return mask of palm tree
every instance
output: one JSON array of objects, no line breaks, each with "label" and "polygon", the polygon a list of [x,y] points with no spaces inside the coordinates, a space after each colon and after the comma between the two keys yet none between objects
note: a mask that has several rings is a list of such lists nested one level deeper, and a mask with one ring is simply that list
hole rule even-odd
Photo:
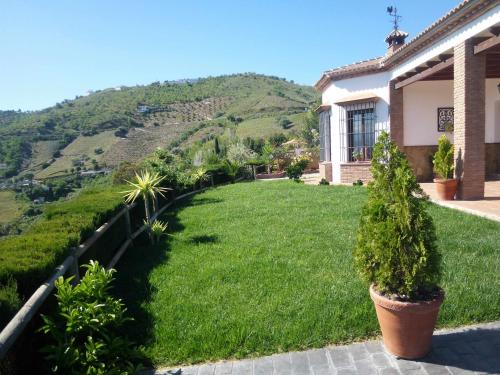
[{"label": "palm tree", "polygon": [[160,177],[158,173],[151,174],[149,171],[142,171],[140,175],[136,173],[134,182],[128,181],[127,182],[133,189],[121,193],[125,193],[125,199],[126,203],[133,203],[138,197],[142,197],[145,205],[146,222],[150,227],[151,221],[151,217],[149,203],[149,198],[151,198],[154,206],[158,194],[164,197],[163,193],[171,189],[159,186],[164,177]]}]

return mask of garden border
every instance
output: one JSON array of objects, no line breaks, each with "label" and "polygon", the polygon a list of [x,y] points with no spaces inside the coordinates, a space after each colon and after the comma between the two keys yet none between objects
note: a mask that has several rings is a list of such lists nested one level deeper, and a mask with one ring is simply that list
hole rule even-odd
[{"label": "garden border", "polygon": [[[60,265],[56,267],[55,271],[43,284],[39,286],[26,302],[4,328],[0,333],[0,360],[3,359],[9,350],[21,334],[54,289],[56,280],[70,271],[71,276],[74,276],[74,282],[78,283],[80,279],[78,259],[90,249],[103,234],[106,232],[125,214],[126,238],[117,251],[107,266],[107,269],[113,268],[128,248],[132,245],[132,241],[147,229],[146,223],[132,233],[131,229],[130,210],[138,204],[134,203],[127,205],[121,210],[111,219],[103,224],[87,239],[77,247],[72,249],[70,253]],[[208,189],[209,187],[198,189],[173,198],[153,214],[151,219],[154,220],[157,218],[177,201]]]}]

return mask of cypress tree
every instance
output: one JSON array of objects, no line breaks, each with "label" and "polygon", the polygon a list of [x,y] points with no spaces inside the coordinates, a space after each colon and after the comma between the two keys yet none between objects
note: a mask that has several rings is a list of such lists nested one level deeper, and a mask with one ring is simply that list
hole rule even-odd
[{"label": "cypress tree", "polygon": [[436,235],[432,219],[426,210],[427,197],[421,188],[405,156],[390,139],[388,134],[384,132],[380,136],[374,148],[371,171],[374,179],[368,185],[368,199],[363,209],[357,236],[357,245],[354,253],[355,263],[361,275],[368,281],[382,294],[401,300],[420,300],[431,299],[439,290],[438,285],[441,275],[441,257],[436,244]]}]

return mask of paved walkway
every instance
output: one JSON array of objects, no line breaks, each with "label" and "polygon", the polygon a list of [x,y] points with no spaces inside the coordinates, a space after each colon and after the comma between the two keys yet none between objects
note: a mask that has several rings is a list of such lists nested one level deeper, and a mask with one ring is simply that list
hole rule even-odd
[{"label": "paved walkway", "polygon": [[364,375],[377,374],[383,375],[402,374],[421,375],[462,374],[500,374],[500,321],[491,323],[466,327],[459,329],[437,331],[433,339],[433,351],[425,358],[418,361],[411,361],[398,359],[386,353],[380,341],[371,341],[344,346],[331,346],[321,349],[279,354],[261,358],[205,364],[194,366],[145,372],[150,375],[259,375],[339,375],[360,374]]},{"label": "paved walkway", "polygon": [[421,183],[421,185],[424,190],[430,197],[432,201],[440,205],[444,206],[491,219],[491,220],[500,221],[500,181],[487,181],[485,184],[485,197],[481,200],[473,200],[467,201],[463,200],[441,201],[437,199],[436,189],[433,183]]}]

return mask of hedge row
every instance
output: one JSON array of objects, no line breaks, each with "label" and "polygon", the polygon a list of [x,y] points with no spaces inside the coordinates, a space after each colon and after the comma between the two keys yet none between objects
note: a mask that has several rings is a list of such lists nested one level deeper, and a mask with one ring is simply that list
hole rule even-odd
[{"label": "hedge row", "polygon": [[70,248],[77,245],[107,219],[116,213],[123,203],[123,197],[119,192],[124,190],[124,186],[98,186],[84,189],[72,199],[47,205],[42,216],[28,229],[20,235],[10,236],[0,240],[0,326],[4,326],[19,307],[22,300],[26,299],[51,273],[56,265],[63,260]]}]

